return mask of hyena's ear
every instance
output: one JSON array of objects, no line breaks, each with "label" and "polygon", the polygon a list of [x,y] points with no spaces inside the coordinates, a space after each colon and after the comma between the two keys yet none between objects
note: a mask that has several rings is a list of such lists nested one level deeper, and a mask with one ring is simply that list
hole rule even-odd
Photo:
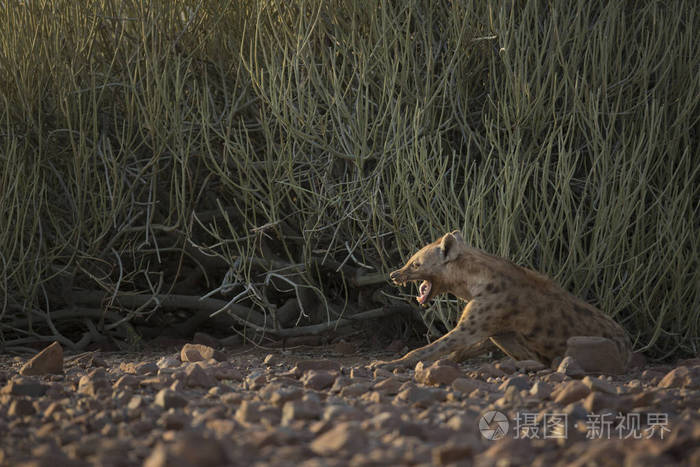
[{"label": "hyena's ear", "polygon": [[458,230],[454,230],[454,231],[450,233],[459,241],[462,242],[464,242],[464,240],[460,231]]},{"label": "hyena's ear", "polygon": [[442,258],[446,261],[451,261],[455,259],[458,255],[459,246],[459,242],[463,241],[461,235],[459,231],[454,232],[445,234],[442,239],[440,245],[441,254]]}]

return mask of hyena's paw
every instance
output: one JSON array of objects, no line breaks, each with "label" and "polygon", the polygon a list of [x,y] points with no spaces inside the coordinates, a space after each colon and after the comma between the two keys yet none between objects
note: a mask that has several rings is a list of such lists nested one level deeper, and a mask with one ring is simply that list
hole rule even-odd
[{"label": "hyena's paw", "polygon": [[398,360],[386,361],[375,361],[370,364],[369,367],[370,370],[383,369],[383,370],[392,371],[397,368],[401,368],[405,366],[404,362],[399,359]]}]

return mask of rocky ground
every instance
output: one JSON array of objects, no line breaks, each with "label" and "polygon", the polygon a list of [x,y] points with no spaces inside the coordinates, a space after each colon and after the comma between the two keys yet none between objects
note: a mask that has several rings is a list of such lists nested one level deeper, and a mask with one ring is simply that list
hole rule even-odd
[{"label": "rocky ground", "polygon": [[370,370],[367,365],[376,358],[396,357],[400,352],[370,353],[343,342],[333,347],[283,351],[243,348],[219,350],[200,344],[189,344],[166,351],[134,354],[93,352],[65,357],[57,343],[28,363],[25,358],[0,356],[0,465],[26,465],[184,466],[257,465],[329,466],[342,465],[700,465],[700,359],[682,361],[674,365],[647,365],[622,377],[586,375],[570,358],[553,370],[531,361],[477,359],[460,365],[445,360],[407,370]]}]

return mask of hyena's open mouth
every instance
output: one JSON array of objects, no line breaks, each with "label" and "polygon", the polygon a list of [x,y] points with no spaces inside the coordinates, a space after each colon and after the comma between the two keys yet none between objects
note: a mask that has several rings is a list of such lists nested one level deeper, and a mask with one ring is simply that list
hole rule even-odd
[{"label": "hyena's open mouth", "polygon": [[419,296],[416,297],[416,299],[422,306],[428,300],[432,286],[431,281],[425,280],[419,285]]}]

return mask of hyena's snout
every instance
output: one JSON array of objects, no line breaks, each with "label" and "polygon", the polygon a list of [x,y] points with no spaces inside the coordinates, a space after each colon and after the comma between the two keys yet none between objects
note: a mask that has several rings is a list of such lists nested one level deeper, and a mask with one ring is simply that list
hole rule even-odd
[{"label": "hyena's snout", "polygon": [[397,285],[400,285],[406,281],[406,280],[403,275],[401,270],[397,270],[390,273],[389,276],[393,283]]}]

